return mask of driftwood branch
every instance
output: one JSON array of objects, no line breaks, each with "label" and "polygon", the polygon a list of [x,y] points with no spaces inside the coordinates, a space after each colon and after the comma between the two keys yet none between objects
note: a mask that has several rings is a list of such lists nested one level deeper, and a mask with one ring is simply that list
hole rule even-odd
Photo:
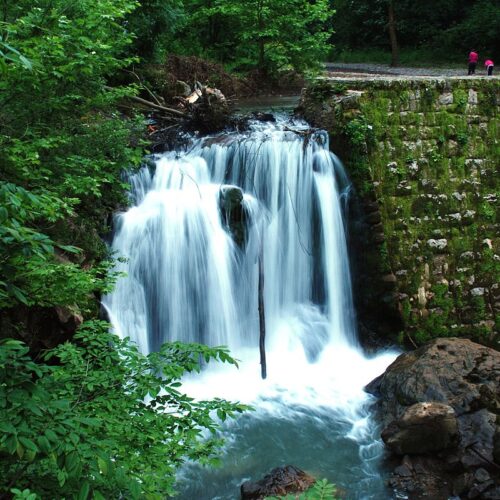
[{"label": "driftwood branch", "polygon": [[[136,96],[128,96],[129,99],[135,102],[142,104],[151,108],[181,117],[186,117],[185,113],[175,109],[166,107],[152,102]],[[106,86],[105,88],[108,90],[115,90],[111,87]]]},{"label": "driftwood branch", "polygon": [[127,72],[131,74],[137,79],[139,83],[148,93],[153,99],[156,104],[158,105],[162,105],[162,104],[154,92],[145,84],[144,83],[136,72],[132,70],[126,70]]},{"label": "driftwood branch", "polygon": [[260,333],[259,342],[261,373],[262,380],[267,378],[267,370],[265,346],[265,337],[266,333],[265,320],[264,297],[264,279],[263,256],[263,244],[261,240],[260,253],[258,263],[258,269],[259,273],[258,280],[258,298],[259,320]]},{"label": "driftwood branch", "polygon": [[129,98],[135,102],[139,103],[157,110],[161,111],[181,117],[185,117],[185,113],[182,112],[177,110],[160,105],[157,104],[146,100],[136,96],[130,96]]},{"label": "driftwood branch", "polygon": [[314,128],[310,128],[306,130],[295,129],[284,125],[283,130],[285,131],[292,132],[300,136],[304,137],[308,137],[312,135],[318,130]]}]

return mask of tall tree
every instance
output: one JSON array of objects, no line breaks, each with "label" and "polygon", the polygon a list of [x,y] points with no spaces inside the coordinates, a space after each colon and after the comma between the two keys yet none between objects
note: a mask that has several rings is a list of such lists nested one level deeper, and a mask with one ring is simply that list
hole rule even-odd
[{"label": "tall tree", "polygon": [[337,11],[335,22],[335,33],[332,40],[340,50],[349,49],[390,49],[396,57],[398,48],[421,49],[432,57],[462,60],[465,52],[472,47],[491,54],[496,53],[500,50],[500,9],[496,0],[444,0],[437,2],[433,0],[423,0],[416,2],[408,0],[337,0],[332,0],[331,4]]},{"label": "tall tree", "polygon": [[188,23],[187,30],[205,25],[205,33],[212,33],[214,24],[224,28],[218,31],[223,33],[224,43],[219,49],[210,46],[211,42],[220,43],[219,39],[212,36],[205,38],[205,42],[201,48],[209,53],[214,53],[218,59],[239,69],[250,69],[256,66],[262,75],[278,72],[286,68],[292,68],[301,71],[318,66],[328,49],[327,42],[332,32],[331,18],[333,13],[329,7],[328,0],[319,0],[312,2],[305,0],[215,0],[205,1],[195,0],[187,3],[188,10],[192,13]]},{"label": "tall tree", "polygon": [[161,60],[164,52],[174,45],[174,35],[176,31],[183,23],[185,14],[182,0],[141,0],[140,3],[133,13],[128,16],[127,23],[129,29],[134,35],[133,49],[140,58],[147,61],[151,61],[156,57]]},{"label": "tall tree", "polygon": [[390,0],[387,2],[388,18],[388,30],[390,39],[391,47],[391,66],[399,66],[399,48],[397,39],[396,28],[396,20],[395,15],[394,0]]}]

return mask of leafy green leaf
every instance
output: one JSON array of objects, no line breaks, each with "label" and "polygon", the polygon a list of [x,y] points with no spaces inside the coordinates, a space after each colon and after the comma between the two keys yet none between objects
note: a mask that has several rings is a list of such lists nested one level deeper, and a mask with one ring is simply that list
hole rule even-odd
[{"label": "leafy green leaf", "polygon": [[37,452],[39,451],[38,448],[35,443],[31,440],[22,436],[18,436],[20,437],[18,438],[21,444],[26,448],[32,451]]}]

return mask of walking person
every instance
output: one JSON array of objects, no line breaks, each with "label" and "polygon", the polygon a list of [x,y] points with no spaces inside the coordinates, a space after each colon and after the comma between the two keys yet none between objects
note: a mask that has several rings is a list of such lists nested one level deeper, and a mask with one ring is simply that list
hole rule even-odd
[{"label": "walking person", "polygon": [[484,64],[486,68],[488,77],[493,75],[494,62],[490,59],[487,59]]},{"label": "walking person", "polygon": [[475,74],[475,70],[477,65],[478,59],[478,54],[475,50],[473,48],[469,54],[468,61],[468,75],[472,75]]}]

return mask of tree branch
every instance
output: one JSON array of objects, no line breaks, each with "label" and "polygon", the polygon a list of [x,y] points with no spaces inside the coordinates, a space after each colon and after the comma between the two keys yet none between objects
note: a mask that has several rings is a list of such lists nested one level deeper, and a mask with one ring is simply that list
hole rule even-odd
[{"label": "tree branch", "polygon": [[[139,103],[157,110],[161,111],[181,117],[186,117],[185,113],[175,109],[166,107],[152,102],[136,96],[129,96],[128,98],[135,102]],[[107,86],[103,86],[107,90],[115,90],[114,88]]]}]

